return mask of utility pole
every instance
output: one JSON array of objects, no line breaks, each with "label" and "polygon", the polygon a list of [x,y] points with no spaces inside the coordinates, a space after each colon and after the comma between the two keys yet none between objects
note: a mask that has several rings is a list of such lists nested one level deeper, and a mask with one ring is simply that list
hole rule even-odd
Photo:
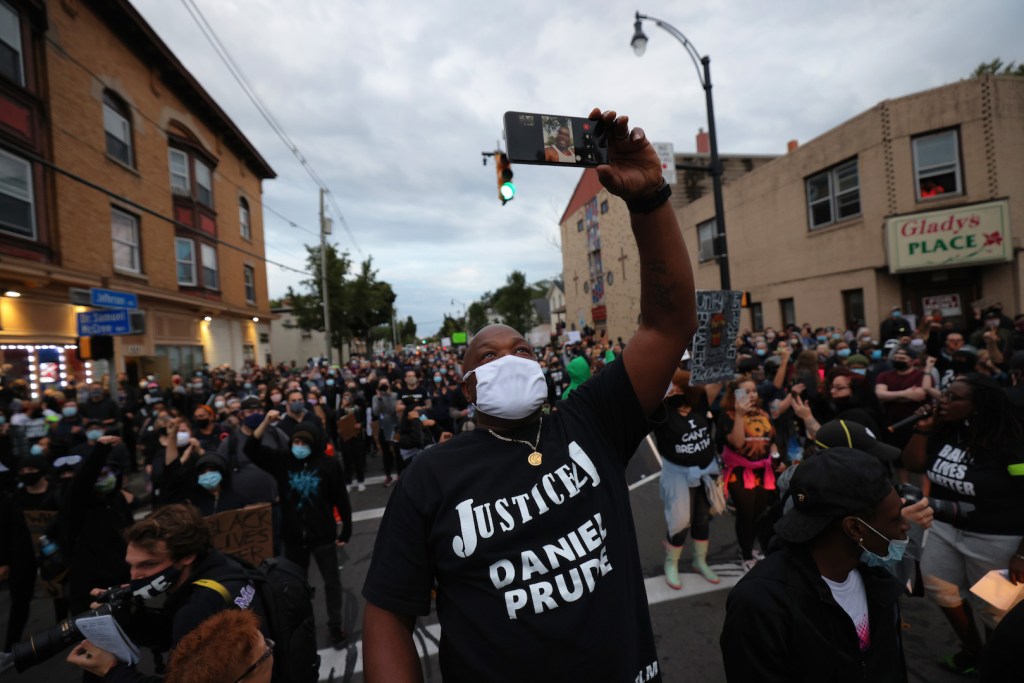
[{"label": "utility pole", "polygon": [[326,256],[326,236],[331,232],[331,226],[324,214],[324,189],[320,188],[319,198],[320,240],[322,294],[326,352],[328,366],[333,365],[332,340],[329,311],[328,282]]}]

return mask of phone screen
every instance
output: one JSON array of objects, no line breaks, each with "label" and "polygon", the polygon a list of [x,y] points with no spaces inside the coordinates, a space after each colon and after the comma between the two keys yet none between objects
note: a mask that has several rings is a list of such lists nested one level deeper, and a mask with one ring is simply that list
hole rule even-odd
[{"label": "phone screen", "polygon": [[563,166],[589,167],[607,163],[607,147],[603,139],[594,135],[596,122],[586,118],[557,115],[549,115],[509,111],[504,114],[505,136],[509,161],[517,163]]},{"label": "phone screen", "polygon": [[736,403],[742,403],[746,402],[748,393],[746,389],[739,388],[735,390],[735,397]]}]

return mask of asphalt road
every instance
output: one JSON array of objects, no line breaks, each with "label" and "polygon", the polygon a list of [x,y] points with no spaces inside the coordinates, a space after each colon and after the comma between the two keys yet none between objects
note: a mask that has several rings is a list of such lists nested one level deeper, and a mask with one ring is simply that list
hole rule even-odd
[{"label": "asphalt road", "polygon": [[[631,498],[662,673],[666,683],[724,683],[725,679],[718,640],[724,618],[727,591],[741,575],[732,520],[728,515],[712,519],[709,560],[723,577],[722,583],[715,587],[696,574],[684,573],[684,588],[680,591],[669,590],[663,580],[663,516],[656,475],[651,475],[645,483],[635,483]],[[379,458],[369,458],[367,491],[351,493],[356,522],[350,544],[338,551],[344,589],[343,620],[350,637],[347,646],[339,651],[329,648],[323,600],[314,599],[322,654],[321,681],[362,683],[361,628],[364,601],[360,593],[368,569],[381,514],[392,489],[382,487],[382,464]],[[956,650],[957,641],[937,608],[924,599],[903,598],[905,649],[911,682],[950,683],[964,680],[940,669],[935,663],[936,656]],[[65,663],[63,654],[19,675],[12,669],[0,674],[0,679],[28,683],[82,680],[76,669]],[[433,615],[418,622],[415,637],[421,653],[426,682],[441,681],[436,654],[441,631]],[[51,606],[40,598],[33,603],[31,620],[26,633],[36,633],[54,624]],[[0,618],[5,625],[9,601],[7,590],[0,591]],[[311,567],[311,583],[321,592],[322,582],[316,569]],[[649,463],[637,458],[630,470],[650,469]],[[640,480],[647,472],[631,471],[632,480]],[[684,550],[682,566],[688,568],[689,549]]]}]

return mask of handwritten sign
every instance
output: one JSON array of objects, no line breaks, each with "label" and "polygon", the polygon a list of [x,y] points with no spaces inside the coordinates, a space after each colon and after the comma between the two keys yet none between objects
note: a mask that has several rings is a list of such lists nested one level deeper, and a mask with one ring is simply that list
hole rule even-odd
[{"label": "handwritten sign", "polygon": [[701,385],[730,380],[735,377],[735,367],[737,352],[735,344],[740,324],[740,314],[741,292],[729,290],[722,291],[698,290],[696,294],[698,327],[691,348],[691,385]]},{"label": "handwritten sign", "polygon": [[271,504],[263,504],[255,506],[218,513],[204,518],[213,535],[212,542],[213,546],[222,552],[231,554],[253,565],[259,565],[262,560],[273,556],[273,541]]},{"label": "handwritten sign", "polygon": [[354,413],[347,413],[337,420],[337,428],[341,441],[346,442],[353,438],[357,435],[357,423]]}]

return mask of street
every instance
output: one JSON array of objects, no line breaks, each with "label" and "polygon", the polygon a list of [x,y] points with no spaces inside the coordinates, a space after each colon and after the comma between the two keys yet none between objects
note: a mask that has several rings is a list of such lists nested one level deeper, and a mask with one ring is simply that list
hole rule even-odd
[{"label": "street", "polygon": [[[709,560],[723,579],[716,587],[692,572],[683,575],[684,588],[678,592],[668,588],[663,579],[663,519],[657,477],[633,470],[646,464],[636,457],[631,465],[630,480],[639,480],[632,490],[631,499],[662,673],[665,683],[724,683],[725,678],[718,641],[724,617],[727,591],[741,576],[731,516],[712,519]],[[349,645],[339,652],[327,646],[326,617],[322,600],[314,599],[322,657],[321,681],[357,683],[363,682],[360,634],[364,601],[360,593],[369,564],[381,514],[392,489],[382,487],[382,464],[379,458],[368,458],[367,491],[351,493],[355,522],[351,543],[338,551],[344,589],[344,627],[350,634]],[[962,679],[940,669],[935,662],[937,655],[955,651],[956,640],[937,607],[923,599],[904,598],[902,603],[906,627],[904,635],[910,682],[954,683]],[[417,623],[415,639],[423,660],[425,682],[441,682],[437,659],[440,629],[433,614]],[[10,668],[0,678],[26,683],[81,680],[77,671],[63,661],[63,654],[20,675]],[[37,598],[26,634],[40,632],[54,623],[49,604]],[[5,589],[0,596],[0,620],[6,623],[9,595]],[[311,582],[320,593],[322,584],[316,569],[311,569]],[[689,550],[684,550],[681,572],[689,569]]]}]

